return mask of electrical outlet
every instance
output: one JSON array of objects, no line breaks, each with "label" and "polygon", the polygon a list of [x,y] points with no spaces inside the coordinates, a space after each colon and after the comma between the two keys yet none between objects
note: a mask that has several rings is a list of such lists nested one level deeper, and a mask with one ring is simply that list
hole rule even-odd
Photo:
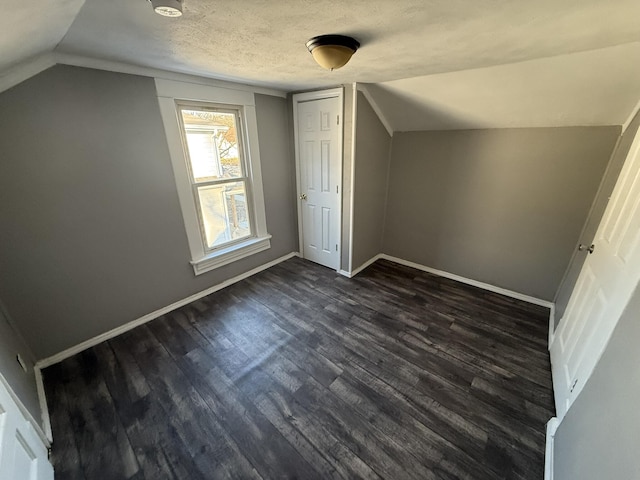
[{"label": "electrical outlet", "polygon": [[19,353],[16,357],[17,362],[18,362],[24,371],[27,372],[28,370],[26,363],[25,363],[20,354]]}]

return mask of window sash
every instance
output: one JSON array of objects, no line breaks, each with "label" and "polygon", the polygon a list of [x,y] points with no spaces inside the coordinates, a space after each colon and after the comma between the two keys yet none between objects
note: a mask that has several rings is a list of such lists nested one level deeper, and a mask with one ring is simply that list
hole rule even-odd
[{"label": "window sash", "polygon": [[[266,213],[256,110],[254,92],[249,89],[240,88],[236,85],[217,85],[155,78],[155,83],[160,111],[166,134],[171,163],[176,181],[177,193],[187,238],[190,255],[190,263],[196,276],[270,249],[272,236],[267,231]],[[246,198],[253,213],[254,231],[255,238],[248,238],[215,251],[206,251],[200,229],[200,220],[189,171],[185,156],[184,141],[177,108],[177,104],[186,105],[219,105],[223,109],[241,106],[242,118],[239,125],[242,130],[241,139],[245,153],[244,164],[246,169],[243,178],[249,181],[251,198]]]},{"label": "window sash", "polygon": [[[192,189],[197,209],[200,231],[201,236],[204,248],[207,253],[211,253],[245,241],[248,239],[256,237],[256,227],[254,217],[251,206],[253,199],[248,179],[234,179],[236,178],[223,181],[210,182],[210,184],[193,184]],[[249,223],[249,234],[209,247],[209,243],[207,239],[203,208],[200,200],[199,189],[212,185],[236,184],[234,183],[243,183],[245,195],[245,206]],[[227,216],[227,221],[231,220]]]},{"label": "window sash", "polygon": [[193,110],[205,112],[222,113],[233,114],[235,118],[236,135],[239,161],[241,172],[240,177],[233,178],[247,178],[247,160],[244,147],[244,137],[245,133],[244,122],[243,107],[239,105],[228,105],[222,106],[218,104],[206,102],[198,102],[176,101],[176,106],[181,134],[185,153],[185,158],[191,183],[203,183],[197,181],[192,168],[191,153],[188,146],[187,137],[187,129],[184,123],[182,112],[184,110]]},{"label": "window sash", "polygon": [[[249,170],[245,153],[244,144],[243,107],[238,105],[222,105],[206,102],[191,102],[176,100],[176,107],[184,151],[184,155],[196,207],[200,234],[205,254],[212,253],[256,237],[256,223],[253,208],[253,200],[251,180],[246,174]],[[193,110],[207,112],[234,113],[239,162],[241,171],[241,177],[222,178],[215,180],[197,181],[193,172],[193,166],[187,140],[187,131],[182,114],[183,110]],[[230,240],[210,247],[207,238],[203,207],[200,200],[199,189],[203,187],[228,184],[243,183],[246,197],[245,205],[249,222],[249,234],[236,239]]]}]

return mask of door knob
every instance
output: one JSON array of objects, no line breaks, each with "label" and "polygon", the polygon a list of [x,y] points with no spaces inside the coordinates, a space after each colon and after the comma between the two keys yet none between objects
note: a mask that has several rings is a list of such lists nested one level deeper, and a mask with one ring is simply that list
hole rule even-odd
[{"label": "door knob", "polygon": [[307,200],[307,195],[305,194],[301,194],[299,198],[301,199],[299,200]]},{"label": "door knob", "polygon": [[596,245],[592,244],[589,246],[582,244],[580,244],[578,248],[579,251],[588,251],[589,254],[591,254],[594,252],[595,246]]}]

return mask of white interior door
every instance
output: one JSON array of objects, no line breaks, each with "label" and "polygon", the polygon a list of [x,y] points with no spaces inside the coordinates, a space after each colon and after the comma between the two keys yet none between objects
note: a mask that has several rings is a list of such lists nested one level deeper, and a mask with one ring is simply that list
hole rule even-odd
[{"label": "white interior door", "polygon": [[341,120],[341,99],[338,95],[328,98],[297,102],[297,152],[299,209],[301,226],[301,254],[305,258],[336,270],[339,268],[340,221],[340,187],[342,172]]},{"label": "white interior door", "polygon": [[31,425],[24,417],[2,381],[0,381],[0,479],[23,480],[53,480],[54,476],[53,469],[49,461],[46,447]]},{"label": "white interior door", "polygon": [[593,242],[593,251],[586,259],[564,315],[555,334],[551,348],[551,357],[557,416],[561,419],[582,389],[601,355],[614,329],[621,314],[640,279],[640,135],[637,133]]}]

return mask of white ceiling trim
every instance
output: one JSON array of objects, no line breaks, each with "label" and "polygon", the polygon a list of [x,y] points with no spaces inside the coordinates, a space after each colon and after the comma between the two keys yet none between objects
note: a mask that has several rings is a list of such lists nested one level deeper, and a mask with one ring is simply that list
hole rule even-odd
[{"label": "white ceiling trim", "polygon": [[140,66],[119,62],[56,52],[53,55],[56,63],[60,64],[90,68],[128,74],[146,76],[161,79],[178,81],[224,88],[286,98],[288,92],[274,89],[227,81],[215,78],[199,76]]},{"label": "white ceiling trim", "polygon": [[384,114],[382,110],[369,91],[365,84],[357,83],[356,87],[358,91],[362,92],[365,97],[378,117],[380,121],[384,127],[387,131],[390,137],[393,137],[394,131],[390,123]]},{"label": "white ceiling trim", "polygon": [[157,69],[142,67],[134,65],[55,52],[50,52],[30,59],[19,64],[4,72],[0,73],[0,93],[5,91],[57,64],[75,66],[128,74],[146,76],[161,79],[178,81],[223,88],[227,89],[261,94],[286,98],[288,93],[280,90],[210,78]]},{"label": "white ceiling trim", "polygon": [[640,99],[638,102],[631,112],[629,116],[625,122],[622,126],[622,130],[621,134],[624,134],[628,127],[640,110]]}]

